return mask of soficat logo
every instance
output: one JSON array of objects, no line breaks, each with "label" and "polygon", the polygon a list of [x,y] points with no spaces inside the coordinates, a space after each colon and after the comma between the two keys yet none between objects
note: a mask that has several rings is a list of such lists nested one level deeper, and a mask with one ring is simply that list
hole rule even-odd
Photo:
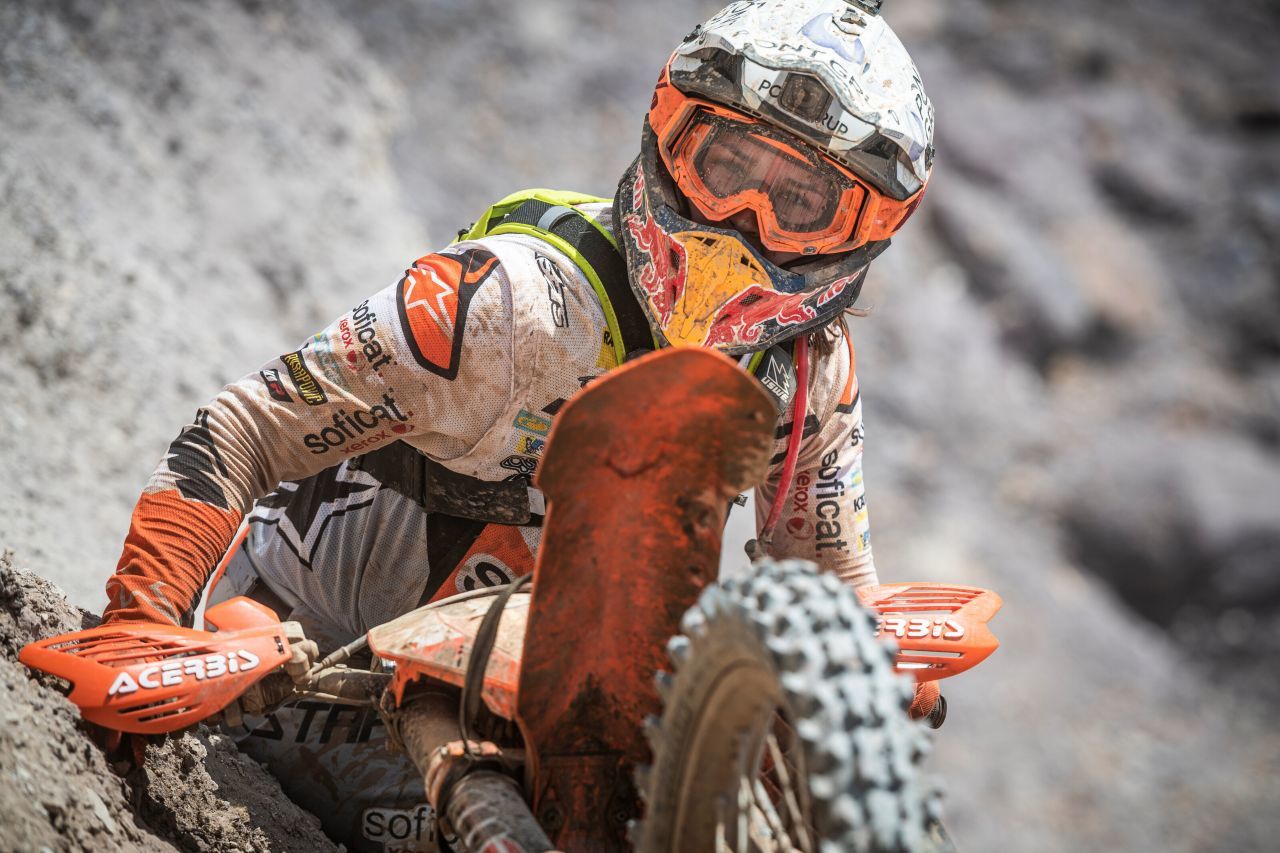
[{"label": "soficat logo", "polygon": [[303,441],[313,455],[325,454],[334,448],[342,448],[347,453],[356,453],[410,431],[412,425],[407,423],[412,415],[401,411],[396,400],[390,393],[385,393],[381,402],[364,409],[348,413],[345,409],[340,409],[333,415],[332,424],[305,436]]},{"label": "soficat logo", "polygon": [[352,370],[360,369],[360,354],[364,357],[365,362],[376,371],[392,362],[392,358],[386,354],[377,336],[376,323],[377,315],[369,309],[368,299],[352,309],[350,320],[344,318],[339,324],[339,335],[344,349],[346,361]]},{"label": "soficat logo", "polygon": [[816,502],[815,513],[818,519],[815,525],[818,552],[834,547],[844,552],[848,550],[849,542],[841,538],[842,532],[839,501],[845,493],[845,486],[838,462],[838,451],[832,450],[822,458],[815,495]]},{"label": "soficat logo", "polygon": [[387,807],[374,807],[365,810],[362,817],[362,834],[364,838],[382,844],[387,851],[400,850],[410,851],[436,849],[434,812],[429,804],[422,804],[411,810],[404,810]]}]

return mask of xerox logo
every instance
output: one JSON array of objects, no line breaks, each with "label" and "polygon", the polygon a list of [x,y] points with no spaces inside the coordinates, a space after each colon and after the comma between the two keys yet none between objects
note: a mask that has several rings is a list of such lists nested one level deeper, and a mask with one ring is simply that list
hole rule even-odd
[{"label": "xerox logo", "polygon": [[791,497],[791,514],[785,523],[785,529],[793,538],[802,539],[811,538],[814,534],[814,527],[809,518],[810,504],[810,496],[809,487],[812,482],[812,478],[808,470],[798,471],[793,484],[793,491]]},{"label": "xerox logo", "polygon": [[383,395],[382,402],[366,409],[349,413],[341,409],[333,415],[332,426],[327,426],[315,433],[307,434],[303,441],[313,455],[325,454],[332,448],[342,448],[347,453],[361,452],[377,444],[408,432],[411,427],[407,422],[412,415],[401,412],[394,397],[389,393]]},{"label": "xerox logo", "polygon": [[786,521],[785,528],[788,534],[795,539],[809,539],[813,537],[814,533],[813,523],[803,516],[793,516]]},{"label": "xerox logo", "polygon": [[346,360],[351,369],[358,370],[360,366],[360,353],[368,364],[376,371],[392,361],[391,357],[386,354],[378,338],[375,326],[377,315],[369,309],[369,304],[367,299],[352,310],[350,320],[343,318],[339,324],[339,336],[343,346]]},{"label": "xerox logo", "polygon": [[793,486],[792,500],[794,512],[803,514],[809,512],[809,495],[808,488],[812,481],[809,471],[805,470],[797,473]]}]

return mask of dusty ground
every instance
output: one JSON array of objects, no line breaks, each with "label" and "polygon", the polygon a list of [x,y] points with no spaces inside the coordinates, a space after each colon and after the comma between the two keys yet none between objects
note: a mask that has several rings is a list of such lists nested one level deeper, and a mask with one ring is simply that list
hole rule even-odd
[{"label": "dusty ground", "polygon": [[[1280,830],[1280,734],[1267,712],[1280,693],[1280,513],[1280,64],[1280,20],[1268,2],[896,0],[885,11],[911,48],[938,109],[939,156],[927,203],[875,269],[864,301],[875,311],[855,326],[868,429],[867,476],[878,563],[884,579],[944,579],[996,587],[1007,602],[995,625],[1004,649],[948,690],[955,701],[932,765],[950,781],[949,823],[966,849],[1270,850]],[[11,403],[0,409],[0,541],[83,606],[97,608],[135,496],[169,438],[215,390],[397,276],[405,264],[512,189],[539,184],[608,193],[631,156],[656,69],[671,47],[716,2],[380,2],[170,4],[62,1],[0,4],[0,339],[0,388]],[[65,789],[59,804],[91,789],[123,831],[112,782],[86,753],[82,771],[99,782]],[[72,806],[90,830],[94,803]]]},{"label": "dusty ground", "polygon": [[336,849],[320,830],[319,820],[291,803],[269,773],[238,751],[231,739],[205,727],[146,746],[145,766],[119,776],[84,732],[77,709],[55,690],[32,679],[15,657],[22,646],[34,640],[96,624],[96,618],[70,605],[56,587],[35,575],[15,567],[11,553],[0,555],[0,723],[0,849],[19,851],[57,850],[316,851]]}]

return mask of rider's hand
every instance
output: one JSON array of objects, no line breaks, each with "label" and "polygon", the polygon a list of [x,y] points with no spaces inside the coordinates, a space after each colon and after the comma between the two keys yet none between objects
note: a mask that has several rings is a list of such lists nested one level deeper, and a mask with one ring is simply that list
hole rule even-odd
[{"label": "rider's hand", "polygon": [[292,694],[300,681],[304,679],[319,655],[319,649],[314,641],[303,639],[300,632],[290,638],[291,657],[280,670],[270,673],[255,683],[218,714],[210,718],[211,722],[223,722],[232,727],[243,725],[243,715],[261,716],[275,709]]},{"label": "rider's hand", "polygon": [[926,719],[931,728],[939,728],[945,719],[946,711],[946,701],[941,695],[937,681],[928,681],[917,685],[914,699],[909,710],[909,714],[912,720]]}]

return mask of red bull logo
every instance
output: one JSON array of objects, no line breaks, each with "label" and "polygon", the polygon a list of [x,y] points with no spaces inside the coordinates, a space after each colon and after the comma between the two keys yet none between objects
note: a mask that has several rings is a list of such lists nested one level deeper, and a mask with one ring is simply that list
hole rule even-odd
[{"label": "red bull logo", "polygon": [[648,295],[660,323],[665,324],[669,321],[672,309],[683,293],[687,267],[684,247],[665,233],[657,224],[645,203],[643,174],[637,174],[633,197],[633,208],[637,213],[627,221],[627,227],[637,246],[649,259],[638,276],[639,284]]}]

